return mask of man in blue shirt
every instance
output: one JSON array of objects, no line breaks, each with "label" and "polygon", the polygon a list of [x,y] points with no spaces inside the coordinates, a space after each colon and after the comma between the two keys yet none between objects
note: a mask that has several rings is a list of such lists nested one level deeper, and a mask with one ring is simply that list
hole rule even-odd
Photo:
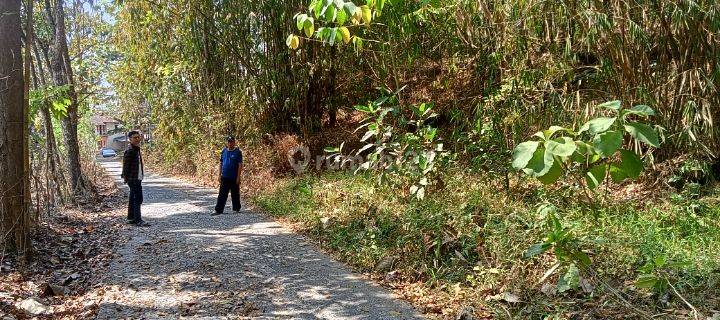
[{"label": "man in blue shirt", "polygon": [[236,146],[234,137],[228,135],[226,147],[222,150],[220,158],[220,174],[219,176],[220,188],[216,206],[214,211],[211,215],[218,215],[223,213],[225,205],[227,201],[228,191],[231,191],[232,211],[239,212],[241,207],[239,195],[239,186],[241,179],[241,175],[243,167],[243,156],[241,150]]}]

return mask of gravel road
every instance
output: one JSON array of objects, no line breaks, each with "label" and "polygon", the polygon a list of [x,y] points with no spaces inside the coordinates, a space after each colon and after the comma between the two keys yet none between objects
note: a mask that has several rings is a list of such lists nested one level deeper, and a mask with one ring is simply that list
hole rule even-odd
[{"label": "gravel road", "polygon": [[[99,309],[97,319],[312,319],[423,319],[407,302],[397,299],[387,290],[357,274],[307,243],[302,236],[293,233],[272,220],[244,209],[239,213],[209,216],[216,199],[216,190],[199,187],[170,178],[150,173],[143,182],[144,202],[142,208],[143,218],[152,225],[148,227],[128,227],[123,231],[130,240],[118,244],[118,257],[111,263],[103,301]],[[116,161],[101,162],[109,174],[119,182],[120,163]]]}]

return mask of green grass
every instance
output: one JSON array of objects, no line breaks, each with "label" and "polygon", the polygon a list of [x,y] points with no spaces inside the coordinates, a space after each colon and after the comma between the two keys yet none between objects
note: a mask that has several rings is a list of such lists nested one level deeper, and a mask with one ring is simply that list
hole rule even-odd
[{"label": "green grass", "polygon": [[[424,201],[409,200],[406,191],[388,186],[378,186],[372,176],[331,173],[283,180],[275,190],[262,193],[253,200],[269,213],[300,223],[304,230],[343,260],[364,271],[376,271],[386,257],[395,257],[393,267],[407,278],[423,281],[437,292],[449,292],[451,288],[463,288],[469,304],[495,311],[498,317],[508,317],[500,302],[484,301],[484,297],[506,292],[518,294],[525,303],[504,305],[513,316],[535,318],[557,315],[561,316],[594,308],[594,317],[623,317],[630,309],[611,296],[601,284],[606,282],[637,307],[651,314],[666,308],[685,309],[685,305],[672,293],[669,306],[660,302],[662,295],[632,287],[640,267],[658,255],[686,265],[679,270],[669,270],[668,279],[687,300],[700,310],[717,309],[720,292],[720,209],[714,204],[717,194],[699,200],[676,196],[673,200],[637,208],[631,203],[612,203],[593,213],[588,207],[572,198],[573,191],[567,188],[515,190],[511,197],[497,187],[500,183],[477,176],[454,174],[447,178],[445,190],[429,194]],[[538,281],[555,260],[550,252],[529,260],[522,257],[529,246],[542,240],[547,230],[535,212],[535,205],[553,198],[564,226],[571,227],[583,250],[590,255],[596,275],[581,273],[595,288],[591,294],[576,290],[553,296],[542,294]],[[556,275],[546,281],[557,282]]]}]

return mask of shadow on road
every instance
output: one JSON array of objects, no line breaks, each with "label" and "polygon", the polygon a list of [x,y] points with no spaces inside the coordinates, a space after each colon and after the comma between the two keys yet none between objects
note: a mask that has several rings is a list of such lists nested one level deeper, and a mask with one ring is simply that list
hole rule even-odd
[{"label": "shadow on road", "polygon": [[[349,271],[349,269],[309,245],[300,236],[290,232],[273,221],[255,213],[243,211],[239,214],[208,216],[215,204],[216,190],[196,187],[177,180],[149,174],[143,184],[145,199],[142,210],[144,218],[152,225],[147,228],[127,228],[130,240],[117,252],[122,256],[112,263],[105,285],[110,288],[98,314],[98,319],[114,319],[123,317],[170,318],[184,317],[199,318],[338,319],[417,319],[421,318],[407,303],[396,299],[386,290]],[[120,166],[117,161],[101,161],[109,175],[119,180]]]}]

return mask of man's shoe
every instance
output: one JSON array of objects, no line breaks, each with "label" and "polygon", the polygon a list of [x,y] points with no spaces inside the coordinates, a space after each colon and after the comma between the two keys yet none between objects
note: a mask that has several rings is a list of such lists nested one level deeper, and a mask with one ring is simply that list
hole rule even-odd
[{"label": "man's shoe", "polygon": [[213,211],[210,215],[211,216],[216,216],[222,214],[222,212]]},{"label": "man's shoe", "polygon": [[136,223],[135,222],[135,226],[142,227],[149,227],[150,225],[150,224],[146,222],[141,220],[140,222]]}]

